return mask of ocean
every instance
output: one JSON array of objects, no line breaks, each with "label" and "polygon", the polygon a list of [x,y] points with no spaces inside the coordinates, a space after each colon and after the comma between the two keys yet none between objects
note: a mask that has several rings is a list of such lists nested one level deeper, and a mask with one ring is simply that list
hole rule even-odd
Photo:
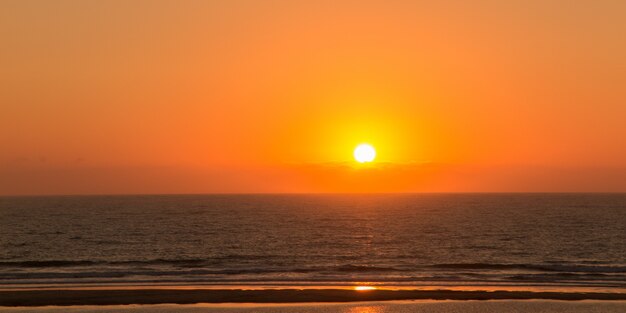
[{"label": "ocean", "polygon": [[275,285],[299,286],[372,284],[402,286],[456,285],[502,285],[626,287],[626,194],[347,194],[343,195],[184,195],[0,197],[0,286],[78,284]]}]

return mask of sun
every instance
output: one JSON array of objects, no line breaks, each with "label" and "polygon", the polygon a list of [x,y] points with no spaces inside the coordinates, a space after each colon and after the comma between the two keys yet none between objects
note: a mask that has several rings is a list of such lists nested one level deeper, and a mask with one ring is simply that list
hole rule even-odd
[{"label": "sun", "polygon": [[359,144],[354,150],[353,154],[356,161],[360,163],[364,163],[371,162],[375,159],[376,155],[376,151],[372,145],[368,144]]}]

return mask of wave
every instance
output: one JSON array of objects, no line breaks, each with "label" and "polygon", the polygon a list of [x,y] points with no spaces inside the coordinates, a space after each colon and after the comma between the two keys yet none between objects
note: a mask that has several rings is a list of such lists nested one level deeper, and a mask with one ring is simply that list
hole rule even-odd
[{"label": "wave", "polygon": [[573,264],[569,265],[547,264],[503,264],[481,263],[451,263],[447,264],[436,264],[428,266],[428,268],[450,270],[450,269],[461,270],[530,270],[550,272],[562,272],[585,273],[626,273],[626,266],[599,266],[579,265]]},{"label": "wave", "polygon": [[191,266],[196,265],[207,265],[211,263],[210,260],[202,259],[155,259],[153,260],[147,260],[143,261],[139,260],[117,261],[101,261],[79,260],[55,260],[33,261],[4,261],[0,262],[0,268],[7,267],[44,268],[49,267],[72,267],[85,266],[108,265],[187,265]]},{"label": "wave", "polygon": [[84,277],[121,277],[138,275],[147,276],[172,276],[176,275],[197,276],[219,275],[219,276],[242,275],[283,274],[297,273],[298,274],[321,273],[341,273],[352,272],[356,273],[371,272],[381,272],[402,271],[398,269],[348,265],[328,268],[317,267],[305,268],[285,268],[279,267],[257,268],[208,269],[210,268],[193,269],[177,268],[179,269],[168,270],[148,268],[135,268],[131,267],[124,270],[117,268],[104,268],[100,270],[88,270],[70,271],[64,270],[60,272],[45,271],[27,272],[16,272],[12,271],[4,273],[0,272],[0,279],[37,278],[70,278],[79,276]]},{"label": "wave", "polygon": [[[229,259],[229,257],[224,258],[208,259],[164,259],[142,260],[113,261],[67,260],[22,261],[6,261],[0,262],[0,268],[46,268],[69,267],[109,266],[135,266],[158,265],[171,265],[183,268],[190,267],[199,267],[215,265]],[[227,269],[211,271],[217,273],[229,273],[266,272],[278,272],[282,271],[297,272],[331,271],[342,272],[376,272],[405,271],[407,270],[390,267],[367,266],[361,265],[346,264],[337,266],[327,267],[316,266],[299,268],[254,268],[231,270]]]},{"label": "wave", "polygon": [[173,259],[128,260],[111,261],[93,260],[46,260],[36,261],[32,260],[22,261],[0,261],[0,268],[7,267],[62,267],[83,266],[106,265],[164,265],[187,266],[205,266],[216,265],[243,260],[248,261],[252,260],[257,261],[267,261],[279,259],[281,256],[253,255],[227,255],[223,256],[207,258]]},{"label": "wave", "polygon": [[76,261],[56,260],[50,260],[46,261],[6,261],[0,262],[0,268],[5,267],[23,267],[27,268],[46,267],[60,267],[83,266],[95,265],[99,263],[98,262],[83,260]]},{"label": "wave", "polygon": [[[280,267],[238,269],[234,272],[277,271],[305,272],[322,271],[347,272],[405,272],[425,270],[442,270],[446,271],[455,270],[477,270],[481,271],[488,270],[522,270],[529,271],[584,273],[626,273],[626,266],[602,265],[558,264],[529,264],[485,263],[445,263],[440,264],[405,266],[403,268],[348,264],[327,267],[321,266],[314,266],[299,268]],[[104,261],[82,260],[53,260],[31,261],[0,261],[0,268],[45,268],[68,267],[111,266],[135,266],[158,265],[168,265],[183,268],[208,267],[220,265],[238,258],[246,260],[248,256],[227,256],[218,258],[200,259],[163,259],[141,260]],[[214,271],[226,273],[234,270],[223,269]],[[257,256],[257,260],[262,258]]]},{"label": "wave", "polygon": [[212,281],[218,282],[233,281],[344,281],[356,280],[408,282],[437,281],[460,282],[464,281],[505,282],[582,282],[589,283],[604,282],[622,285],[626,282],[626,266],[610,265],[550,264],[466,263],[450,263],[417,265],[381,266],[346,263],[328,266],[316,264],[271,265],[262,261],[256,264],[238,264],[227,261],[233,255],[220,258],[202,259],[163,259],[107,261],[80,260],[5,261],[0,263],[0,280],[4,283],[15,283],[20,281],[49,280],[61,282],[73,280],[97,279],[138,281],[155,280]]},{"label": "wave", "polygon": [[348,265],[344,265],[331,268],[329,270],[333,271],[344,272],[404,272],[408,270],[398,268],[388,267],[365,266],[346,264]]},{"label": "wave", "polygon": [[365,281],[396,285],[425,285],[430,286],[434,284],[471,285],[499,285],[503,284],[548,285],[595,286],[618,287],[622,288],[626,287],[626,277],[606,277],[602,278],[596,277],[561,277],[557,276],[537,277],[525,277],[521,276],[513,277],[506,276],[494,277],[478,277],[471,279],[460,276],[451,276],[439,277],[435,276],[421,277],[405,277],[383,276],[378,275],[366,277],[347,277],[339,275],[325,276],[309,276],[257,275],[229,276],[217,275],[213,276],[199,275],[184,275],[180,273],[162,272],[141,273],[137,272],[113,273],[39,273],[33,275],[0,275],[0,284],[4,285],[17,284],[36,284],[93,283],[113,282],[118,283],[141,283],[152,282],[166,283],[170,282],[183,283],[236,284],[274,284],[287,283],[297,285],[317,284],[321,283],[328,284],[352,284],[356,281]]}]

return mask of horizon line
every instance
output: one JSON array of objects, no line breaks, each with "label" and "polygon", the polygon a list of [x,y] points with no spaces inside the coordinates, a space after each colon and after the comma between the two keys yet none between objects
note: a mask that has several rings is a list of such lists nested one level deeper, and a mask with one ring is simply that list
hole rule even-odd
[{"label": "horizon line", "polygon": [[448,192],[442,192],[226,192],[204,193],[95,193],[83,194],[79,193],[73,194],[0,194],[0,198],[17,197],[87,197],[110,196],[117,196],[121,197],[126,196],[228,196],[265,195],[436,195],[438,194],[442,195],[447,194],[451,195],[456,194],[490,194],[494,195],[515,194],[583,194],[626,194],[626,191],[478,191]]}]

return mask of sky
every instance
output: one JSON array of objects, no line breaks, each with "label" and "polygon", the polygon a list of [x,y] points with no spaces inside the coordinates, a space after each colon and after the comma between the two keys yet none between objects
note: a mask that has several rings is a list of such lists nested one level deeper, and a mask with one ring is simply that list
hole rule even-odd
[{"label": "sky", "polygon": [[[57,1],[1,0],[0,4],[0,195],[65,194],[389,192],[626,192],[626,1],[529,0],[525,1],[370,1],[259,1]],[[351,152],[359,143],[370,143],[377,151],[376,161],[364,165],[355,162]]]}]

